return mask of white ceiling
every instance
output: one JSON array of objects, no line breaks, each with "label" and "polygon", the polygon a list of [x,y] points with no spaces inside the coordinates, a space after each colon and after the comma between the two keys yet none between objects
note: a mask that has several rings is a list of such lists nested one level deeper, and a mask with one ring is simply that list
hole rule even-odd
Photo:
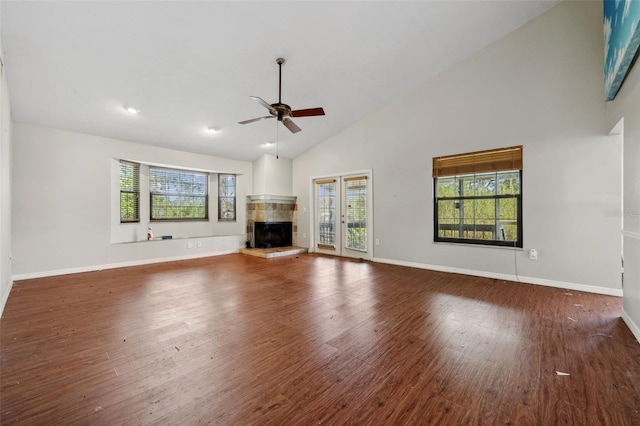
[{"label": "white ceiling", "polygon": [[[291,159],[357,121],[404,92],[424,82],[554,6],[560,1],[472,1],[307,2],[263,1],[254,2],[190,1],[116,1],[62,2],[3,1],[0,5],[2,46],[14,121],[34,124],[192,152],[252,161],[267,153],[275,154],[275,146],[265,148],[262,144],[279,138],[279,155]],[[326,116],[293,119],[303,130],[295,135],[272,119],[242,126],[236,122],[269,114],[267,110],[248,97],[253,94],[273,103],[278,101],[278,57],[284,57],[282,101],[295,109],[323,106]],[[140,115],[131,115],[124,111],[124,104],[140,108]],[[209,125],[220,130],[213,136],[204,131]]]}]

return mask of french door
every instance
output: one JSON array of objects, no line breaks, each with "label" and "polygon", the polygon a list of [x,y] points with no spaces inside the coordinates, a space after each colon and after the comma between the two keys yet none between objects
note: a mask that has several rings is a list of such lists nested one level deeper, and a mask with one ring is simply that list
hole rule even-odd
[{"label": "french door", "polygon": [[318,179],[314,179],[314,248],[316,252],[355,258],[361,258],[369,260],[373,257],[371,228],[372,198],[370,191],[371,183],[371,172],[366,172]]}]

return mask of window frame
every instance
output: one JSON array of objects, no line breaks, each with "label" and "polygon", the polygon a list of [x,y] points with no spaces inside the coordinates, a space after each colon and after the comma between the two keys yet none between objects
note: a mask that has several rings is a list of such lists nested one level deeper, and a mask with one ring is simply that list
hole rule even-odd
[{"label": "window frame", "polygon": [[[151,222],[168,222],[172,221],[181,222],[194,222],[209,221],[209,191],[210,189],[209,178],[210,173],[184,169],[165,167],[149,166],[149,217]],[[151,181],[153,173],[157,170],[164,170],[178,173],[182,175],[204,176],[205,188],[204,195],[200,195],[186,192],[154,192]],[[176,217],[154,217],[154,196],[167,196],[190,197],[200,198],[204,200],[204,217],[188,217],[184,216]]]},{"label": "window frame", "polygon": [[[230,173],[218,173],[218,222],[237,222],[237,175]],[[233,196],[222,196],[223,181],[222,177],[226,177],[229,176],[233,176]],[[233,218],[222,218],[222,207],[224,202],[229,200],[233,200]]]},{"label": "window frame", "polygon": [[[121,224],[134,223],[140,223],[140,164],[135,162],[124,160],[119,160],[119,199],[120,221]],[[135,217],[129,218],[123,218],[123,194],[132,194],[134,198],[133,215]],[[123,167],[132,167],[133,180],[131,189],[124,189],[122,183],[122,175]]]},{"label": "window frame", "polygon": [[[504,170],[496,173],[519,173],[519,178],[520,194],[504,194],[482,195],[463,195],[455,197],[438,197],[437,192],[437,184],[439,178],[449,178],[453,176],[444,176],[433,178],[434,208],[434,213],[433,217],[434,225],[434,242],[444,242],[492,246],[505,247],[512,247],[523,248],[523,242],[522,205],[522,189],[523,175],[522,170]],[[439,223],[439,201],[449,201],[481,200],[486,199],[494,200],[496,203],[502,199],[516,199],[516,233],[517,237],[516,241],[490,239],[480,239],[445,237],[439,235],[440,228]],[[465,176],[478,176],[486,173],[479,173],[475,174],[463,174],[452,177],[459,178]],[[500,219],[495,218],[496,226]]]},{"label": "window frame", "polygon": [[[523,216],[522,209],[523,179],[523,145],[515,146],[437,157],[432,158],[433,196],[433,242],[444,242],[493,246],[523,248]],[[439,201],[453,201],[460,204],[454,206],[455,209],[461,209],[461,217],[463,222],[459,224],[460,232],[465,232],[465,211],[464,200],[474,201],[492,199],[496,209],[493,218],[493,237],[496,238],[498,226],[501,221],[498,215],[499,201],[505,199],[516,199],[516,240],[483,239],[473,238],[447,237],[440,236],[440,222]],[[471,177],[471,182],[477,183],[481,176],[494,174],[496,180],[494,193],[475,194],[478,186],[474,186],[474,192],[471,196],[464,193],[464,188],[461,181],[459,189],[454,196],[438,197],[438,179],[451,179],[456,180],[467,177]],[[499,174],[518,173],[518,194],[500,194]],[[490,232],[483,230],[477,231],[476,215],[474,209],[474,232]]]}]

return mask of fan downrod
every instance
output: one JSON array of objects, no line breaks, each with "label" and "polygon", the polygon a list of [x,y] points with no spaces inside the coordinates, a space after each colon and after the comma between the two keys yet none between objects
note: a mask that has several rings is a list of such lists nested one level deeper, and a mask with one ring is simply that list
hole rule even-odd
[{"label": "fan downrod", "polygon": [[[282,80],[282,65],[285,61],[285,59],[283,58],[277,58],[276,61],[279,67],[279,93],[278,104],[282,104],[281,98]],[[279,113],[278,118],[281,122],[282,119]]]}]

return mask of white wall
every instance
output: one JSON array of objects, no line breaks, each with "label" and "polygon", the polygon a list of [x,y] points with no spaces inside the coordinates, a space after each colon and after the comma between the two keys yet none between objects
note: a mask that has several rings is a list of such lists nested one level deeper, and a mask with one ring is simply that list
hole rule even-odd
[{"label": "white wall", "polygon": [[272,155],[266,154],[253,162],[253,194],[288,195],[294,195],[292,192],[292,179],[293,161],[282,157],[278,158]]},{"label": "white wall", "polygon": [[[617,138],[607,137],[603,88],[602,4],[598,2],[563,2],[545,14],[337,135],[294,159],[294,192],[299,198],[299,233],[311,234],[309,212],[311,205],[311,177],[372,168],[375,175],[373,188],[375,223],[372,237],[380,240],[373,256],[380,261],[476,274],[620,295],[620,220],[607,216],[608,211],[620,209],[621,195],[620,145]],[[432,157],[513,145],[524,145],[523,200],[524,250],[433,243],[433,212],[431,162]],[[538,261],[528,260],[528,248],[538,249]]]},{"label": "white wall", "polygon": [[640,342],[640,65],[636,63],[621,88],[615,99],[607,104],[608,128],[613,128],[622,118],[624,122],[623,131],[624,149],[624,174],[623,178],[624,190],[624,206],[622,210],[624,215],[623,246],[625,262],[624,277],[624,309],[623,318],[636,337]]},{"label": "white wall", "polygon": [[[190,240],[157,241],[130,243],[119,243],[123,241],[134,241],[147,232],[148,216],[141,218],[141,224],[119,224],[117,159],[144,161],[154,164],[237,174],[237,200],[244,200],[251,190],[252,178],[251,163],[183,152],[55,129],[17,123],[13,123],[13,278],[24,278],[171,259],[203,256],[234,251],[241,247],[244,240],[245,202],[237,203],[237,222],[217,222],[217,200],[211,200],[210,221],[190,223],[169,222],[163,223],[154,222],[152,226],[156,236],[165,234]],[[212,178],[211,198],[217,197],[217,181]]]},{"label": "white wall", "polygon": [[[3,71],[0,71],[0,191],[0,313],[2,312],[12,286],[12,272],[11,249],[12,240],[11,225],[11,167],[11,149],[12,145],[11,138],[11,121],[10,100],[6,78]],[[4,60],[1,44],[0,45],[0,59]]]}]

